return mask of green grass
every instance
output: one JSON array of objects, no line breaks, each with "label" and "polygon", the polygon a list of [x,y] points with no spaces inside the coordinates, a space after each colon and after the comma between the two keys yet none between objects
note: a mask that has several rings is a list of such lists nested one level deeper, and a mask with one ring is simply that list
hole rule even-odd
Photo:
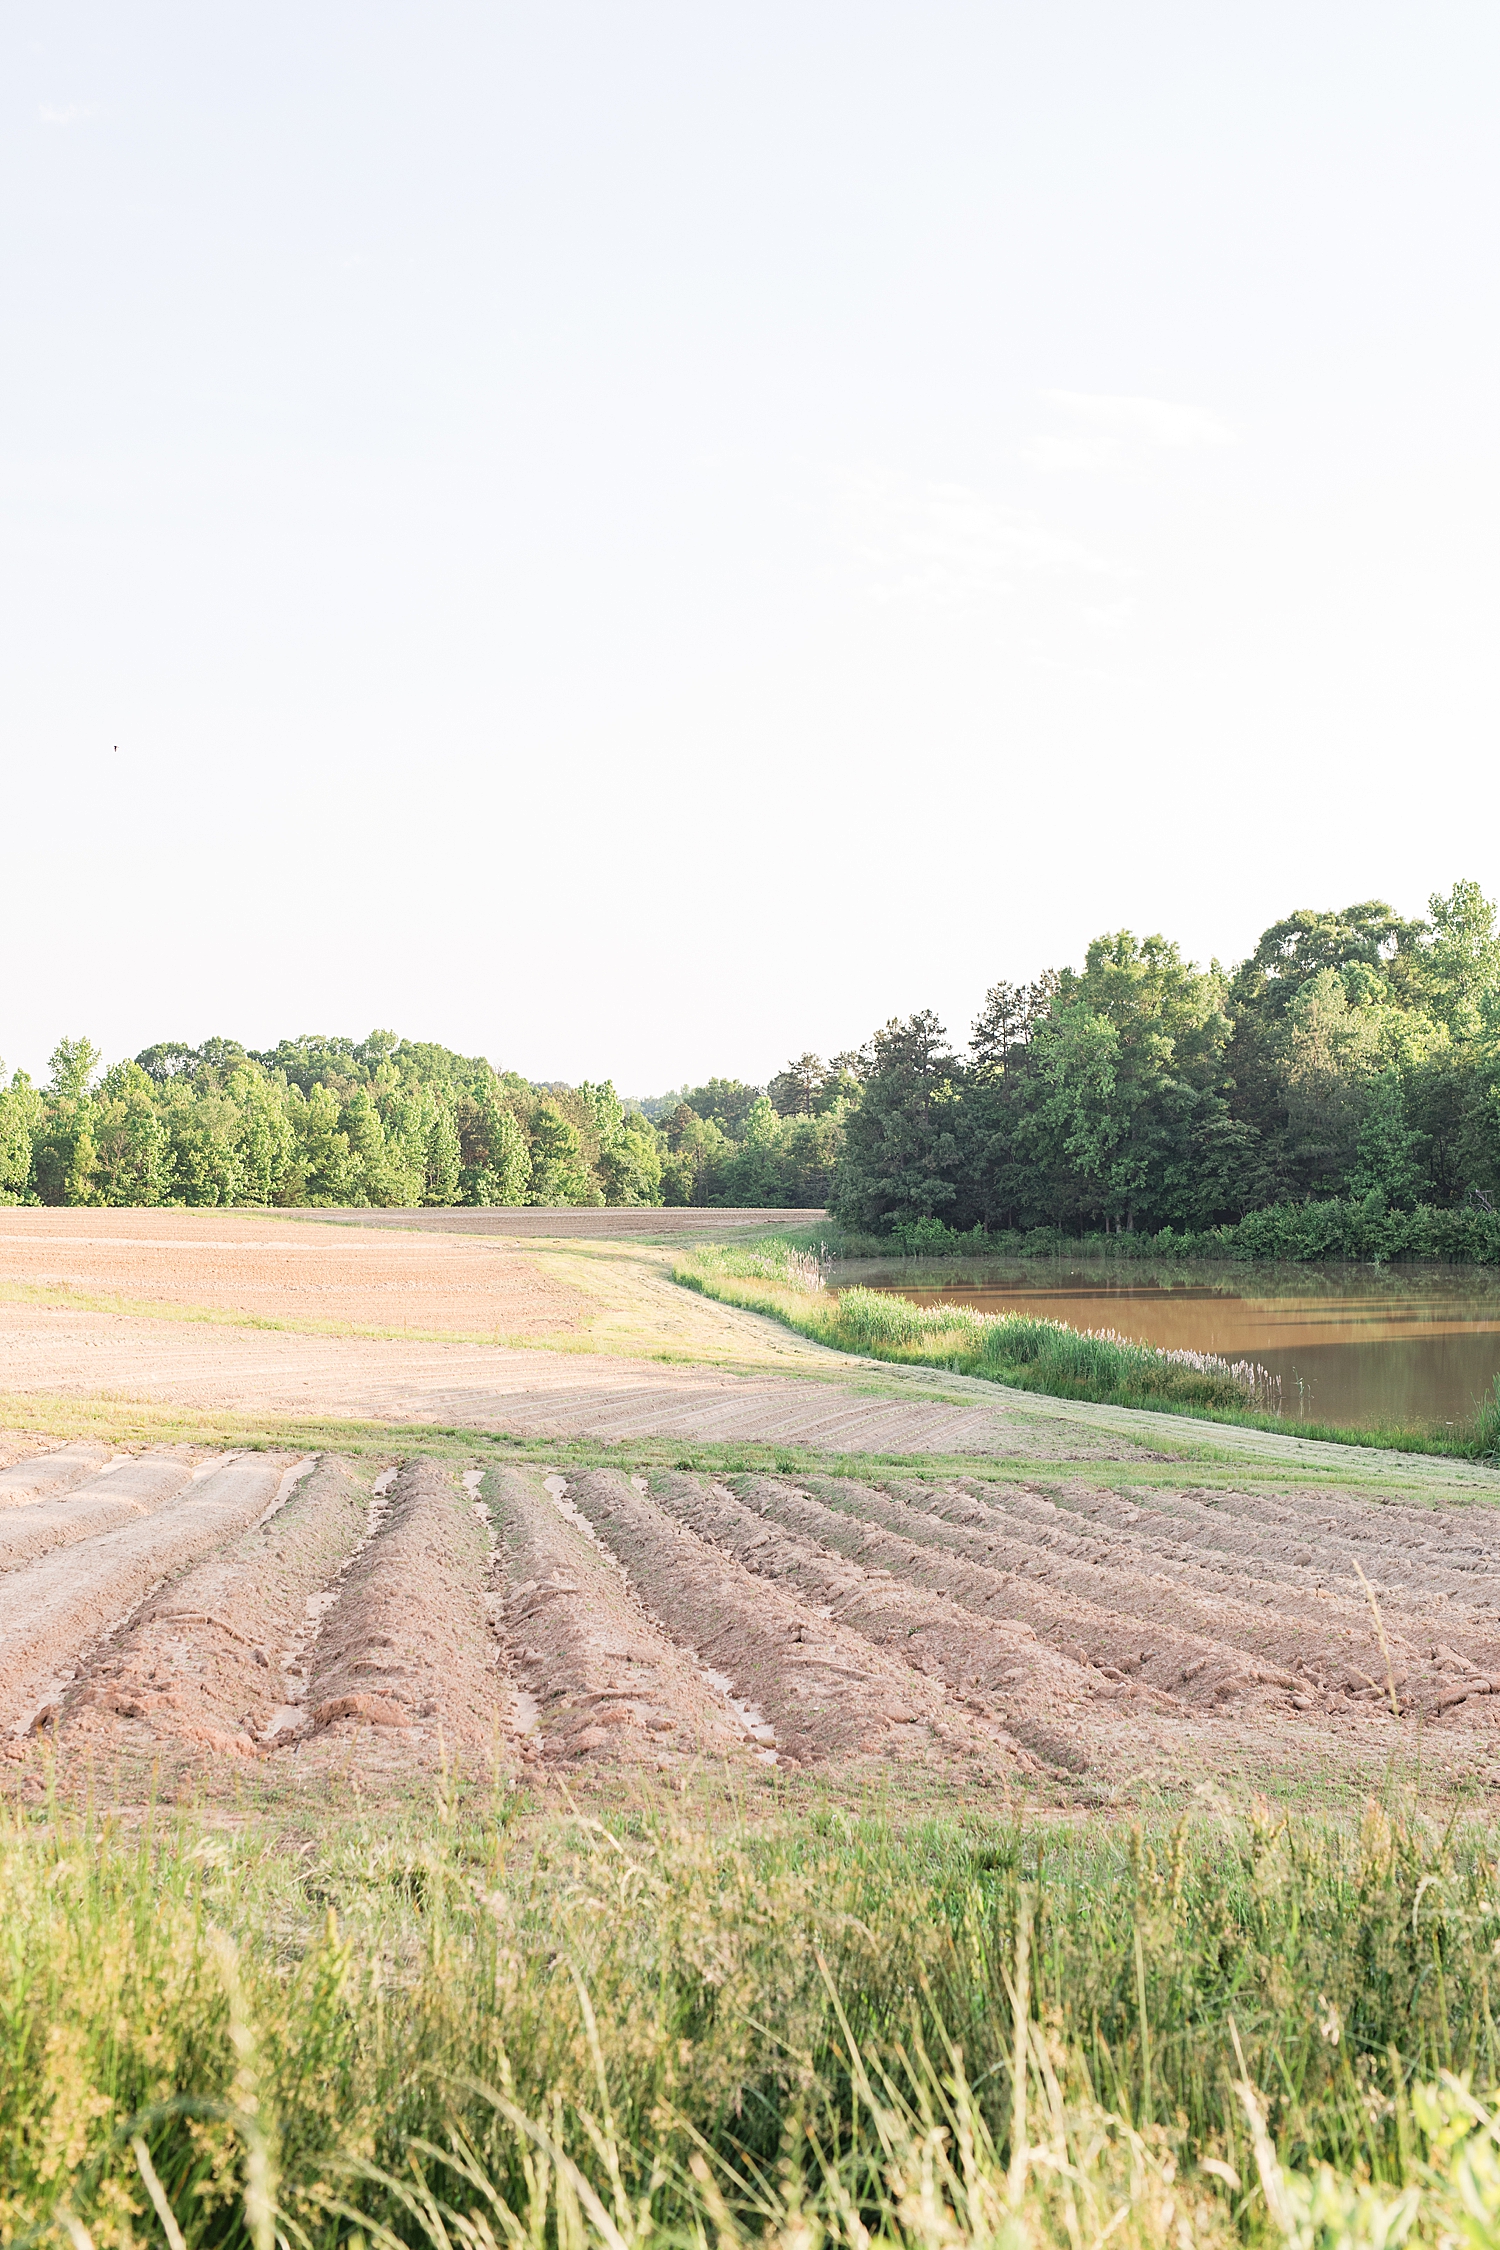
[{"label": "green grass", "polygon": [[[402,2242],[583,2246],[769,2237],[781,2244],[1102,2241],[1187,2244],[1266,2232],[1265,2194],[1322,2195],[1345,2216],[1309,2241],[1346,2242],[1404,2185],[1422,2193],[1413,2240],[1437,2242],[1456,2212],[1454,2137],[1483,2168],[1486,2132],[1421,2090],[1454,2077],[1488,2088],[1500,2069],[1490,1987],[1500,1928],[1500,1874],[1488,1836],[1442,1834],[1370,1807],[1358,1835],[1257,1812],[1147,1828],[1009,1824],[978,1815],[901,1827],[881,1805],[855,1815],[815,1803],[755,1828],[737,1823],[719,1794],[702,1818],[532,1819],[510,1798],[476,1815],[443,1798],[392,1831],[360,1824],[327,1836],[207,1832],[186,1816],[146,1822],[134,1837],[42,1813],[1,1836],[0,2239],[117,2247],[163,2239],[151,2181],[184,2242],[316,2250]],[[1289,2183],[1256,2156],[1256,2117],[1266,2118]]]},{"label": "green grass", "polygon": [[697,1247],[677,1258],[671,1271],[679,1284],[712,1298],[767,1315],[815,1341],[890,1362],[929,1366],[1064,1398],[1176,1414],[1340,1444],[1471,1459],[1490,1458],[1500,1450],[1500,1380],[1469,1426],[1348,1426],[1288,1420],[1252,1405],[1246,1387],[1227,1372],[1193,1367],[1150,1345],[1080,1332],[1062,1322],[1019,1314],[989,1314],[961,1305],[922,1306],[893,1293],[851,1286],[832,1293],[811,1279],[812,1251],[789,1243],[784,1235],[741,1247]]}]

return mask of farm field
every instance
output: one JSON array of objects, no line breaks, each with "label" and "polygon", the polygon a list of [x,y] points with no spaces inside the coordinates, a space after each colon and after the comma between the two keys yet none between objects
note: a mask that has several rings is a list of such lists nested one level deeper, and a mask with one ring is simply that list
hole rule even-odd
[{"label": "farm field", "polygon": [[0,1226],[0,1358],[8,1429],[0,1478],[0,1722],[9,1786],[35,1790],[51,1770],[138,1795],[153,1772],[176,1788],[294,1800],[311,1786],[408,1791],[451,1758],[477,1783],[670,1786],[725,1760],[752,1791],[890,1777],[919,1798],[985,1793],[1055,1807],[1156,1801],[1229,1780],[1335,1803],[1409,1757],[1439,1797],[1500,1787],[1500,1556],[1490,1471],[1034,1397],[962,1377],[862,1363],[673,1286],[659,1246],[601,1237],[527,1243],[216,1213],[11,1212]]},{"label": "farm field", "polygon": [[[272,2178],[287,2241],[406,2240],[487,2242],[451,2219],[494,2196],[582,2247],[631,2239],[587,2202],[593,2180],[745,2245],[767,2234],[761,2191],[804,2083],[825,2103],[805,2194],[861,2145],[847,2042],[903,2077],[890,2192],[909,2174],[923,2104],[970,2101],[903,2047],[916,1991],[929,2051],[959,2039],[988,2088],[970,2119],[983,2179],[1002,2181],[1014,1974],[1029,1943],[1050,2047],[1027,2070],[1050,2137],[1024,2181],[1030,2241],[1234,2241],[1255,2210],[1224,2191],[1258,2162],[1224,2060],[1240,2039],[1256,2084],[1296,2087],[1275,2114],[1290,2158],[1400,2180],[1406,2160],[1379,2072],[1495,2071],[1487,1992],[1493,1807],[1500,1803],[1500,1484],[1485,1463],[1390,1454],[1053,1398],[837,1352],[672,1282],[669,1243],[601,1234],[517,1240],[226,1214],[13,1212],[0,1221],[0,1863],[11,1938],[0,1994],[25,2050],[0,2163],[0,2222],[24,2230],[68,2205],[93,2248],[142,2240],[157,2192],[190,2247],[268,2234],[257,2182]],[[518,2153],[543,2118],[574,2201],[547,2218]],[[1075,2237],[1046,2199],[1066,2157],[1094,2214]],[[708,2148],[739,2216],[691,2183]],[[1353,2094],[1326,2026],[1360,2038]],[[483,2092],[499,2075],[523,2106],[498,2116]],[[601,2143],[594,2110],[605,2087],[619,2143]],[[829,2211],[827,2240],[867,2240]]]},{"label": "farm field", "polygon": [[1421,1735],[1430,1791],[1500,1785],[1500,1623],[1495,1594],[1500,1532],[1489,1512],[1375,1503],[1349,1491],[1186,1481],[1104,1486],[1076,1466],[1043,1474],[737,1473],[489,1465],[415,1450],[373,1472],[368,1460],[160,1447],[120,1455],[90,1441],[22,1455],[0,1474],[0,1719],[11,1783],[36,1790],[45,1769],[138,1793],[147,1781],[269,1800],[354,1783],[406,1793],[449,1760],[489,1787],[565,1775],[573,1787],[655,1776],[673,1784],[727,1760],[746,1786],[795,1776],[897,1781],[922,1796],[998,1790],[1010,1803],[1121,1805],[1231,1779],[1308,1799],[1366,1788]]}]

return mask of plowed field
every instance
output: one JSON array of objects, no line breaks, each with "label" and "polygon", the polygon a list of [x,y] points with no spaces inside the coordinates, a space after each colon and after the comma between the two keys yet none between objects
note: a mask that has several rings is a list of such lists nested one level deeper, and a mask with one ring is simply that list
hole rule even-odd
[{"label": "plowed field", "polygon": [[474,1469],[417,1454],[380,1469],[258,1452],[237,1456],[67,1445],[0,1471],[0,1723],[11,1786],[37,1792],[48,1769],[140,1790],[150,1777],[194,1787],[395,1790],[455,1768],[505,1786],[515,1779],[653,1783],[726,1767],[744,1786],[817,1773],[918,1789],[1094,1803],[1241,1777],[1361,1785],[1396,1757],[1419,1755],[1435,1785],[1500,1783],[1500,1529],[1490,1512],[1376,1503],[1346,1492],[1154,1485],[1114,1491],[1075,1473],[1042,1484],[995,1476],[942,1479]]}]

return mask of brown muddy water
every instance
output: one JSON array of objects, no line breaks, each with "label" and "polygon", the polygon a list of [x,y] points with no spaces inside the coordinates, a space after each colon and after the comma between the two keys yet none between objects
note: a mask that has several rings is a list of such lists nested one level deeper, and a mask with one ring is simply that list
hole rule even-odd
[{"label": "brown muddy water", "polygon": [[832,1286],[859,1285],[900,1294],[922,1304],[963,1303],[991,1313],[1024,1312],[1161,1346],[1213,1352],[1232,1361],[1251,1358],[1282,1379],[1282,1416],[1350,1427],[1446,1425],[1467,1420],[1500,1371],[1500,1273],[1471,1267],[1389,1266],[1136,1270],[1049,1261],[1043,1266],[914,1259],[841,1263]]}]

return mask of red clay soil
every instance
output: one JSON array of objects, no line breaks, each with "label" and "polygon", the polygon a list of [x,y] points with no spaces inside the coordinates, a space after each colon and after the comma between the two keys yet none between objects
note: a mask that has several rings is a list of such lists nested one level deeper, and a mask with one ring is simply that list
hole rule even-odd
[{"label": "red clay soil", "polygon": [[242,1456],[207,1472],[176,1499],[144,1519],[42,1556],[0,1579],[0,1733],[15,1739],[49,1720],[92,1649],[128,1618],[151,1590],[250,1525],[273,1499],[285,1463],[272,1455]]},{"label": "red clay soil", "polygon": [[1139,1690],[1154,1694],[1154,1708],[1172,1708],[1168,1681],[1181,1688],[1186,1675],[1195,1700],[1209,1702],[1228,1691],[1242,1697],[1261,1683],[1237,1649],[1159,1623],[1146,1667],[1142,1666],[1141,1622],[1007,1567],[1005,1556],[982,1563],[969,1560],[967,1544],[955,1552],[921,1507],[888,1497],[883,1491],[841,1480],[807,1479],[805,1488],[761,1478],[753,1487],[761,1509],[789,1528],[909,1582],[926,1586],[990,1620],[1021,1622],[1080,1667],[1096,1668],[1089,1684],[1097,1690],[1131,1673]]},{"label": "red clay soil", "polygon": [[282,1506],[222,1551],[203,1560],[150,1600],[128,1630],[112,1640],[65,1699],[57,1728],[60,1755],[159,1765],[167,1775],[265,1755],[281,1713],[294,1723],[302,1684],[293,1667],[317,1597],[365,1533],[370,1491],[342,1462],[328,1457],[305,1471]]},{"label": "red clay soil", "polygon": [[[1197,1680],[1172,1679],[1171,1620],[1190,1635],[1238,1652],[1238,1675],[1271,1679],[1319,1709],[1341,1710],[1350,1698],[1385,1702],[1394,1684],[1401,1708],[1435,1714],[1465,1672],[1500,1677],[1500,1632],[1489,1512],[1359,1506],[1340,1512],[1324,1494],[1304,1494],[1274,1529],[1282,1551],[1274,1558],[1248,1543],[1215,1554],[1209,1540],[1232,1541],[1237,1522],[1267,1507],[1238,1494],[1210,1494],[1184,1509],[1185,1494],[1140,1493],[1140,1505],[1094,1488],[1063,1487],[1055,1499],[1037,1491],[986,1485],[983,1491],[910,1488],[896,1518],[916,1538],[985,1557],[1026,1586],[1039,1606],[1052,1597],[1059,1609],[1071,1597],[1109,1608],[1116,1636],[1134,1627],[1150,1657],[1128,1669],[1175,1694],[1197,1691]],[[1308,1538],[1314,1527],[1320,1536],[1321,1561]]]},{"label": "red clay soil", "polygon": [[518,1761],[511,1741],[511,1691],[498,1662],[501,1651],[491,1624],[487,1590],[493,1547],[482,1515],[445,1466],[418,1456],[400,1471],[373,1535],[350,1562],[312,1648],[306,1698],[307,1744],[276,1755],[305,1760],[338,1744],[352,1745],[371,1768],[431,1768],[454,1750],[469,1760],[497,1758],[510,1768]]},{"label": "red clay soil", "polygon": [[785,1763],[886,1759],[933,1768],[962,1766],[965,1780],[1005,1782],[1021,1771],[1012,1747],[996,1728],[959,1708],[937,1682],[893,1659],[798,1595],[764,1582],[610,1470],[569,1480],[568,1489],[596,1531],[619,1557],[644,1605],[668,1634],[729,1680],[734,1694],[754,1706],[773,1727],[778,1757]]},{"label": "red clay soil", "polygon": [[0,1510],[31,1503],[39,1499],[56,1496],[96,1474],[110,1458],[110,1448],[95,1441],[83,1441],[61,1448],[49,1449],[16,1461],[0,1472]]},{"label": "red clay soil", "polygon": [[651,1476],[650,1489],[662,1504],[755,1573],[786,1585],[913,1669],[945,1684],[966,1707],[1005,1729],[1024,1769],[1036,1758],[1066,1772],[1083,1772],[1110,1756],[1110,1743],[1091,1723],[1090,1682],[1076,1663],[1038,1641],[1028,1624],[976,1616],[945,1594],[902,1584],[887,1568],[861,1566],[816,1541],[791,1536],[773,1520],[770,1499],[780,1495],[773,1479],[734,1479],[734,1489],[673,1473]]},{"label": "red clay soil", "polygon": [[187,1448],[146,1453],[126,1460],[66,1492],[62,1498],[40,1499],[0,1514],[0,1572],[11,1571],[58,1547],[70,1545],[146,1516],[177,1497],[193,1478],[196,1456]]},{"label": "red clay soil", "polygon": [[500,1469],[484,1479],[508,1584],[504,1612],[511,1674],[526,1700],[520,1711],[523,1756],[678,1769],[694,1758],[745,1760],[752,1743],[744,1725],[704,1679],[700,1668],[647,1617],[618,1564],[579,1526],[566,1519],[538,1476]]}]

